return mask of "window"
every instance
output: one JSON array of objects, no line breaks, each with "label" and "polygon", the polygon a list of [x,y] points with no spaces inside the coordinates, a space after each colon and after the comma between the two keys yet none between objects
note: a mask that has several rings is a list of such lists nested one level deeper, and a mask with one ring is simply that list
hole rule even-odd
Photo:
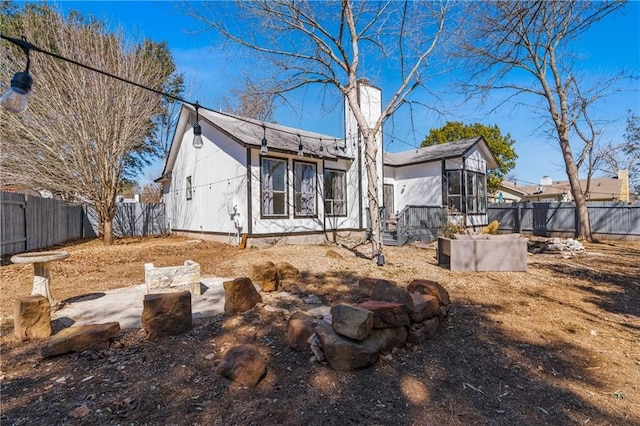
[{"label": "window", "polygon": [[287,199],[286,188],[286,178],[287,172],[286,161],[282,160],[263,158],[261,168],[262,207],[262,216],[286,216],[287,213],[286,208]]},{"label": "window", "polygon": [[186,179],[186,198],[187,200],[191,200],[192,198],[192,177],[190,176],[189,175]]},{"label": "window", "polygon": [[447,184],[447,204],[449,209],[451,213],[459,213],[463,212],[462,207],[462,193],[461,170],[455,170],[446,172]]},{"label": "window", "polygon": [[316,165],[308,163],[294,162],[294,216],[316,216]]},{"label": "window", "polygon": [[[462,179],[462,170],[451,170],[446,172],[447,184],[447,205],[452,213],[482,214],[486,212],[486,176],[480,173],[469,171],[465,171],[464,176],[464,182]],[[463,203],[463,194],[466,194],[465,201]]]},{"label": "window", "polygon": [[466,173],[467,207],[466,213],[470,214],[486,213],[486,178],[484,174],[467,171]]},{"label": "window", "polygon": [[325,214],[328,216],[346,216],[346,175],[344,171],[333,170],[325,169],[324,176],[324,188],[325,210]]}]

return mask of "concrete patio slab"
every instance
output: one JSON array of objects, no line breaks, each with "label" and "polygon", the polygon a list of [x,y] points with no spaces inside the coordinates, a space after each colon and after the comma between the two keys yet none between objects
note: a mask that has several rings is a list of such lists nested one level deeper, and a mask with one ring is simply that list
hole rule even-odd
[{"label": "concrete patio slab", "polygon": [[[97,292],[65,300],[62,308],[52,313],[52,320],[61,322],[66,325],[83,325],[99,323],[116,322],[120,323],[121,329],[141,328],[141,317],[143,309],[143,302],[146,291],[146,284],[141,284],[136,286],[123,288],[102,292]],[[232,279],[215,277],[201,279],[202,294],[198,296],[192,296],[192,313],[194,318],[206,317],[224,313],[224,293],[223,282]]]}]

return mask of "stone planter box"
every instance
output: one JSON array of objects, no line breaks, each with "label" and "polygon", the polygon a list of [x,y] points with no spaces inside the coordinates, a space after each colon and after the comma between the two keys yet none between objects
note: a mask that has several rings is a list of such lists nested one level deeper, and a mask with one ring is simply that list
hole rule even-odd
[{"label": "stone planter box", "polygon": [[462,235],[452,238],[438,237],[438,265],[448,265],[451,271],[527,271],[527,241],[518,234],[486,235]]},{"label": "stone planter box", "polygon": [[186,260],[183,266],[154,267],[153,263],[148,263],[144,265],[145,271],[145,281],[147,294],[159,293],[178,292],[188,290],[193,295],[201,295],[200,272],[200,265],[192,260]]}]

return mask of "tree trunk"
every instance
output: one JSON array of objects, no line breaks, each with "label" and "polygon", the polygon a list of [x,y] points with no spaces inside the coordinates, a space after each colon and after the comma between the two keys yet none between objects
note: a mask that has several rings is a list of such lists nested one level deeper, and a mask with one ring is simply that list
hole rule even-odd
[{"label": "tree trunk", "polygon": [[571,154],[571,150],[567,136],[560,136],[560,143],[564,159],[566,172],[569,179],[572,194],[576,207],[576,215],[578,230],[576,237],[586,241],[592,241],[591,229],[585,195],[582,190],[579,179],[578,169]]},{"label": "tree trunk", "polygon": [[112,245],[114,243],[113,228],[113,221],[115,214],[115,204],[104,206],[95,206],[99,216],[100,230],[101,233],[100,236],[102,239],[104,244],[108,245]]},{"label": "tree trunk", "polygon": [[382,223],[380,219],[379,180],[377,158],[377,149],[374,132],[365,132],[363,134],[363,138],[365,142],[365,169],[367,176],[367,196],[369,211],[369,215],[371,230],[372,253],[373,257],[382,252]]},{"label": "tree trunk", "polygon": [[114,242],[113,232],[113,228],[112,223],[113,219],[112,218],[104,221],[104,226],[103,243],[107,245],[112,245]]}]

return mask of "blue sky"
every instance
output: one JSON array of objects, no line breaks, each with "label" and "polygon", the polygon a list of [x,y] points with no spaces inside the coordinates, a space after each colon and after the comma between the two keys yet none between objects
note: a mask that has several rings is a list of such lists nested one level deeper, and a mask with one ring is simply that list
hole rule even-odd
[{"label": "blue sky", "polygon": [[[168,43],[179,71],[185,74],[188,89],[184,97],[210,107],[219,108],[221,97],[228,93],[229,84],[239,73],[252,71],[247,60],[219,49],[212,31],[201,31],[201,24],[183,14],[173,1],[58,1],[57,5],[64,11],[74,9],[86,15],[91,14],[113,28],[120,27],[137,40],[145,37]],[[446,77],[431,83],[430,89],[441,96],[448,112],[444,115],[434,114],[414,106],[412,126],[408,108],[399,110],[393,120],[385,125],[385,149],[394,152],[412,149],[421,142],[430,129],[442,126],[447,121],[480,122],[487,125],[498,125],[504,135],[509,133],[516,142],[515,149],[519,157],[513,174],[522,183],[537,183],[542,176],[549,176],[554,180],[567,180],[557,142],[548,140],[538,129],[540,124],[531,118],[531,111],[526,108],[506,107],[491,115],[482,105],[461,102],[447,86]],[[640,76],[640,1],[631,1],[622,13],[607,18],[584,35],[579,46],[582,57],[580,71],[591,76],[611,74],[623,69]],[[294,108],[280,108],[276,114],[276,121],[282,124],[339,136],[343,134],[342,108],[331,101],[319,104],[317,93],[312,89],[298,91],[290,100]],[[636,81],[623,86],[628,90],[609,97],[598,105],[595,118],[601,123],[602,132],[599,143],[622,142],[628,109],[640,116],[640,83]],[[146,171],[146,175],[158,175],[162,165],[156,163]],[[385,82],[371,81],[377,85],[385,92]]]}]

